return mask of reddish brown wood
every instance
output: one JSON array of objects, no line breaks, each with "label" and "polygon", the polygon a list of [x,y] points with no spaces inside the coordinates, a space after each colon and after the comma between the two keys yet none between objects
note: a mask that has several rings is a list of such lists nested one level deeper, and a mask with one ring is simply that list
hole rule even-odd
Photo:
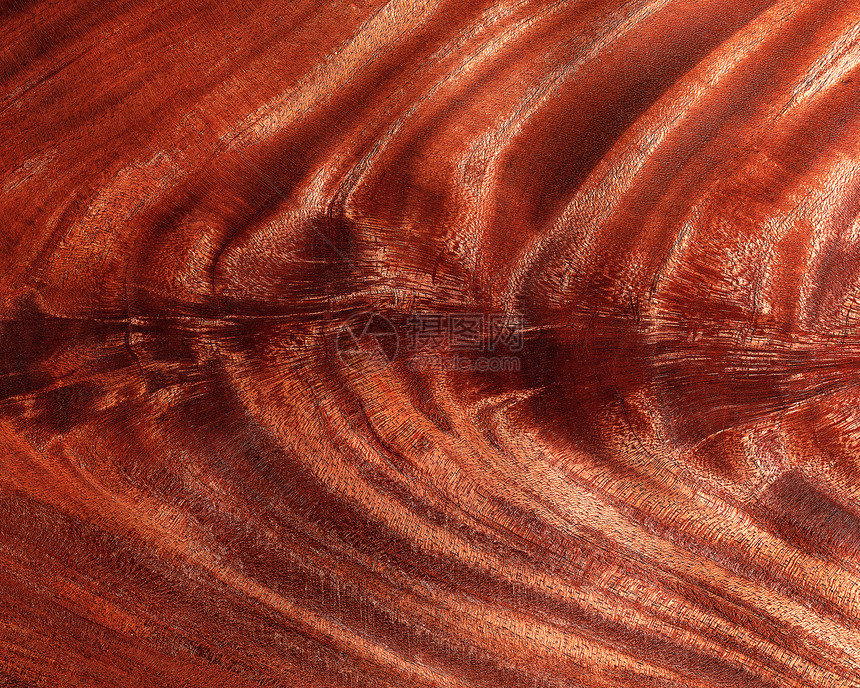
[{"label": "reddish brown wood", "polygon": [[[594,688],[860,688],[860,466],[858,462],[860,101],[857,94],[860,5],[842,0],[714,0],[243,2],[6,2],[0,26],[0,473],[0,686]],[[431,352],[475,370],[430,368],[414,342],[416,314],[524,317],[522,349],[512,340],[490,353],[491,329],[468,352],[435,342]],[[478,370],[506,356],[512,370]]]}]

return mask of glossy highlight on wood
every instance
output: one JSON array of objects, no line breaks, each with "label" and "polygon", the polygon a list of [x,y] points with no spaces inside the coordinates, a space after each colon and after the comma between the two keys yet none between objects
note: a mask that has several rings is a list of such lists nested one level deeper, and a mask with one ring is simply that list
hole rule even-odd
[{"label": "glossy highlight on wood", "polygon": [[842,0],[414,0],[186,2],[12,0],[0,8],[0,564],[0,687],[288,688],[860,688],[860,97],[860,5]]}]

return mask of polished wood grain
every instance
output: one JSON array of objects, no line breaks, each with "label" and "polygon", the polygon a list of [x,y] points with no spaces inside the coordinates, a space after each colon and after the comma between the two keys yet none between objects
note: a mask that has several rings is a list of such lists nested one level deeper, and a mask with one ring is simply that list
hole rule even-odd
[{"label": "polished wood grain", "polygon": [[[852,0],[389,0],[272,2],[30,0],[4,3],[0,12],[0,540],[0,687],[590,688],[860,688],[860,96],[860,5]],[[432,315],[449,324],[458,313],[505,324],[511,338],[500,344],[488,324],[470,350],[416,339],[415,323]],[[481,370],[478,359],[490,350],[513,365]]]}]

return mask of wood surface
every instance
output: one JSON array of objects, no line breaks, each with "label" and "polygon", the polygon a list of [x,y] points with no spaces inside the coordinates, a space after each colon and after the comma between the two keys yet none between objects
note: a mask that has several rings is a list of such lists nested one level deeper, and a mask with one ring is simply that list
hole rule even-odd
[{"label": "wood surface", "polygon": [[[331,0],[297,1],[19,0],[0,5],[0,663],[2,688],[107,687],[180,688],[860,688],[860,80],[860,4],[855,0]],[[480,370],[474,364],[495,340],[489,327],[470,351],[413,341],[416,316],[499,318],[522,337],[502,351],[517,368]],[[421,363],[428,347],[438,361],[465,360],[462,369]]]}]

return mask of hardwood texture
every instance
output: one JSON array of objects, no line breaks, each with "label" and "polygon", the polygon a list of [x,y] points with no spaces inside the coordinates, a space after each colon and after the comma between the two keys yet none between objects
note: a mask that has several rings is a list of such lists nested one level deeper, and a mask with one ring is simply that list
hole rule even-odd
[{"label": "hardwood texture", "polygon": [[[395,688],[857,688],[860,684],[860,219],[860,5],[853,0],[277,1],[34,0],[3,3],[0,24],[0,601],[0,686]],[[420,365],[410,333],[416,313],[524,317],[516,370],[443,369]],[[360,326],[366,311],[374,313],[396,354]],[[450,360],[452,343],[433,349]]]}]

